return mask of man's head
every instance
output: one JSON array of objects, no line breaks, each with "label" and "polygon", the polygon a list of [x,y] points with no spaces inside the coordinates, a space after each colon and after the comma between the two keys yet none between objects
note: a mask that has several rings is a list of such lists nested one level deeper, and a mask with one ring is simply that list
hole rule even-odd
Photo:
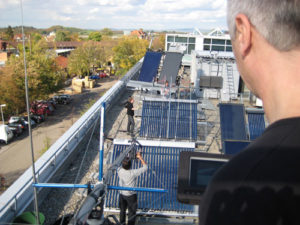
[{"label": "man's head", "polygon": [[134,101],[133,97],[129,97],[128,100],[128,102],[133,103]]},{"label": "man's head", "polygon": [[300,68],[299,59],[300,61],[300,0],[228,0],[228,8],[227,15],[229,31],[231,37],[232,45],[239,71],[247,87],[257,96],[263,100],[264,108],[269,122],[273,122],[279,119],[295,116],[299,116],[300,101],[296,101],[292,102],[293,96],[298,96],[300,93],[300,79],[298,75]]},{"label": "man's head", "polygon": [[230,35],[232,40],[235,40],[236,34],[236,23],[235,19],[238,14],[242,14],[246,15],[250,22],[256,29],[272,46],[281,51],[288,51],[295,47],[300,45],[300,0],[232,0],[228,0],[227,18]]},{"label": "man's head", "polygon": [[126,170],[132,169],[131,168],[131,159],[130,161],[129,157],[125,157],[122,162],[122,168]]}]

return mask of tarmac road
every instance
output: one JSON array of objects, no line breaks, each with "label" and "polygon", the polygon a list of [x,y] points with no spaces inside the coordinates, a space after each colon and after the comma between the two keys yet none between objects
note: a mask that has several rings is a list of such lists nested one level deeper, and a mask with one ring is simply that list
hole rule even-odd
[{"label": "tarmac road", "polygon": [[[92,100],[98,99],[117,82],[117,79],[108,78],[100,83],[95,88],[90,90],[88,89],[82,93],[72,95],[73,101],[67,105],[56,105],[57,107],[53,115],[47,117],[45,122],[42,123],[32,130],[34,154],[35,160],[37,160],[51,144],[52,144],[67,130],[80,118],[82,112],[87,104]],[[16,138],[9,144],[0,146],[0,176],[5,178],[5,187],[9,186],[27,169],[31,166],[32,159],[31,161],[30,141],[28,136],[28,132],[24,132],[20,137]],[[0,189],[0,195],[3,191],[3,188]]]}]

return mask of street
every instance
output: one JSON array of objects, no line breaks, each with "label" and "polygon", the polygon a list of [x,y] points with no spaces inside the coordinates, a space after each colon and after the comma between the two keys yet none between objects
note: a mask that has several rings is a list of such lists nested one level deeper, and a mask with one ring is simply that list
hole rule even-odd
[{"label": "street", "polygon": [[[85,110],[86,106],[92,101],[98,99],[117,82],[117,79],[107,78],[96,86],[94,89],[86,89],[83,93],[72,95],[73,101],[67,105],[57,105],[54,115],[48,116],[44,122],[40,124],[32,130],[34,154],[36,160],[66,131],[77,121]],[[16,138],[8,145],[1,144],[0,153],[0,176],[4,177],[5,181],[5,187],[9,186],[27,169],[31,166],[30,139],[29,141],[28,130],[20,136]]]}]

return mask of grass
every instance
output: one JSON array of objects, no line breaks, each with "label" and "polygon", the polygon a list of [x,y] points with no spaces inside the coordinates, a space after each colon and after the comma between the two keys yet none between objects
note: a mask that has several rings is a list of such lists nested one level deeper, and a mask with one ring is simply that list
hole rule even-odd
[{"label": "grass", "polygon": [[43,141],[44,145],[44,146],[42,150],[41,149],[41,154],[43,154],[48,150],[51,145],[50,141],[51,143],[51,140],[47,135]]}]

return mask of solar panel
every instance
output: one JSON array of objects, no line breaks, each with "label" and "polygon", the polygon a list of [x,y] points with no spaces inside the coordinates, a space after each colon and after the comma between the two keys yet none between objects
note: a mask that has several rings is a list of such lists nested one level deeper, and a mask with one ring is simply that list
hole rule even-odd
[{"label": "solar panel", "polygon": [[220,113],[221,135],[222,141],[227,140],[248,140],[247,136],[245,118],[244,114],[245,114],[244,106],[243,104],[221,103],[219,106]]},{"label": "solar panel", "polygon": [[160,62],[162,54],[163,53],[155,52],[146,52],[143,63],[141,69],[140,75],[139,77],[139,81],[150,82],[152,82],[154,77],[156,76],[157,72]]},{"label": "solar panel", "polygon": [[158,101],[143,101],[142,119],[141,124],[140,135],[141,137],[162,138],[188,139],[197,140],[197,104],[195,103],[178,102]]},{"label": "solar panel", "polygon": [[[142,155],[145,161],[148,165],[148,170],[137,179],[137,187],[167,189],[168,193],[138,192],[138,209],[147,210],[172,211],[189,212],[193,212],[193,206],[180,203],[177,200],[177,173],[179,161],[179,154],[183,151],[194,151],[194,148],[185,148],[142,146]],[[119,192],[115,190],[109,190],[106,200],[105,206],[111,208],[119,208]],[[115,160],[121,152],[125,150],[128,145],[114,145],[112,160]],[[118,177],[115,173],[109,182],[109,185],[118,186]],[[131,168],[138,168],[142,166],[138,160],[134,160]]]},{"label": "solar panel", "polygon": [[175,83],[181,63],[182,57],[184,56],[180,53],[172,52],[167,52],[166,55],[163,65],[162,70],[160,74],[160,80],[162,81],[166,81],[167,79],[169,83]]},{"label": "solar panel", "polygon": [[241,141],[229,140],[225,140],[224,143],[223,150],[224,154],[233,155],[238,153],[247,147],[250,143],[250,141]]},{"label": "solar panel", "polygon": [[264,113],[248,113],[248,122],[249,126],[250,140],[254,140],[258,137],[264,132],[265,128],[265,126]]}]

